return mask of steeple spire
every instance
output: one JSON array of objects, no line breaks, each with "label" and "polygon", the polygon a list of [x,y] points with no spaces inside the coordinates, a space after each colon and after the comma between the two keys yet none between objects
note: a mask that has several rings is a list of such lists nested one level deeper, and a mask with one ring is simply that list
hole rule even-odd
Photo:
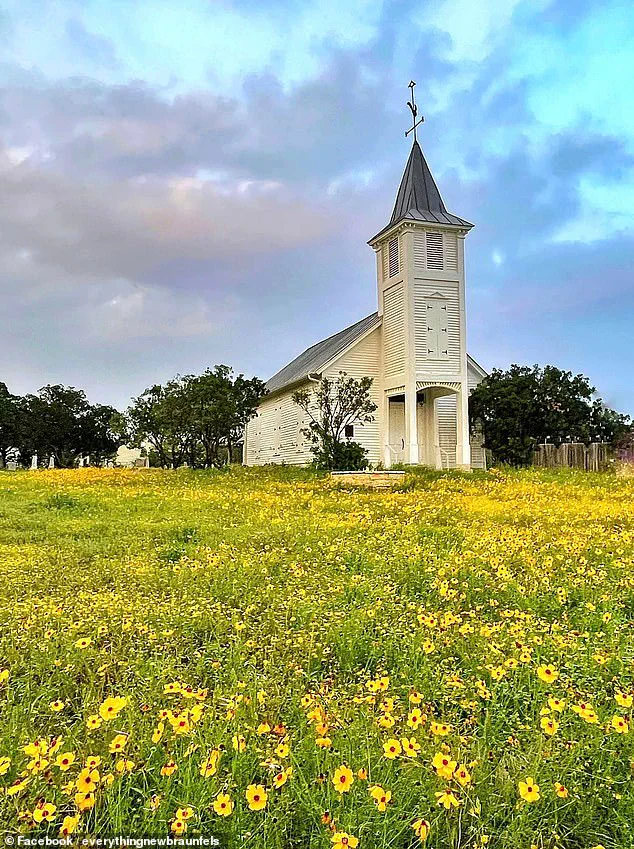
[{"label": "steeple spire", "polygon": [[417,140],[415,140],[412,147],[398,191],[394,208],[390,221],[390,226],[403,219],[409,219],[454,225],[462,227],[472,227],[470,223],[448,212]]},{"label": "steeple spire", "polygon": [[414,95],[415,81],[411,81],[409,85],[411,92],[411,100],[406,103],[412,114],[413,123],[404,135],[413,134],[413,145],[399,187],[394,208],[389,224],[370,240],[371,244],[393,226],[404,219],[453,226],[470,229],[473,225],[469,222],[447,211],[438,188],[416,137],[416,130],[424,121],[423,117],[418,118],[418,107],[415,102]]}]

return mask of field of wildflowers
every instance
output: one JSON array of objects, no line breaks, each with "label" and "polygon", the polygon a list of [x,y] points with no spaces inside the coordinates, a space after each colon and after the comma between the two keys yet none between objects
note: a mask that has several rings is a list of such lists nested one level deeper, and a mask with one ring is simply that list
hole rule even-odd
[{"label": "field of wildflowers", "polygon": [[571,473],[505,472],[412,475],[399,492],[346,491],[306,470],[238,470],[224,473],[86,470],[0,473],[0,827],[30,836],[216,836],[222,846],[276,849],[378,849],[488,847],[495,849],[621,849],[634,846],[634,638],[634,480]]}]

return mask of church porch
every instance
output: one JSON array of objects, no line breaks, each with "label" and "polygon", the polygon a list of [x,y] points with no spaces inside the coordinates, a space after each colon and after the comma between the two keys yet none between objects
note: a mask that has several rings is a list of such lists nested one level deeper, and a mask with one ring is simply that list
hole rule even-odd
[{"label": "church porch", "polygon": [[418,464],[437,469],[470,468],[470,455],[468,427],[465,412],[462,408],[462,394],[460,385],[454,386],[427,386],[419,388],[410,397],[415,398],[415,404],[409,405],[407,393],[398,391],[386,395],[384,465],[388,468],[398,464]]}]

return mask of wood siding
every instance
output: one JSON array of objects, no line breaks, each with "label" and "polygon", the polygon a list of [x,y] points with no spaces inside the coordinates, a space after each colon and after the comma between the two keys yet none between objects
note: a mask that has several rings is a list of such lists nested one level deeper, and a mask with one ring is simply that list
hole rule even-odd
[{"label": "wood siding", "polygon": [[248,423],[246,437],[246,452],[245,461],[246,465],[282,464],[301,465],[310,462],[312,458],[307,441],[301,432],[306,423],[304,413],[292,400],[294,390],[263,400],[258,409],[258,415]]},{"label": "wood siding", "polygon": [[405,312],[404,289],[401,282],[383,291],[383,323],[384,345],[384,377],[388,379],[403,374],[405,366]]},{"label": "wood siding", "polygon": [[[433,372],[439,380],[460,373],[460,318],[458,284],[450,282],[429,281],[417,279],[414,284],[414,319],[416,371],[422,373]],[[429,316],[437,317],[441,311],[444,315],[442,327],[446,327],[446,332],[443,331],[443,340],[446,336],[446,346],[441,346],[438,341],[438,319],[433,334],[428,333]]]},{"label": "wood siding", "polygon": [[368,461],[374,465],[381,461],[381,443],[380,439],[381,429],[380,417],[382,413],[382,391],[380,381],[380,361],[381,329],[379,326],[346,352],[327,369],[324,375],[335,379],[340,371],[344,371],[349,376],[357,379],[368,376],[374,378],[370,393],[371,398],[377,406],[374,416],[374,421],[361,425],[354,425],[354,432],[353,441],[358,442],[368,451]]}]

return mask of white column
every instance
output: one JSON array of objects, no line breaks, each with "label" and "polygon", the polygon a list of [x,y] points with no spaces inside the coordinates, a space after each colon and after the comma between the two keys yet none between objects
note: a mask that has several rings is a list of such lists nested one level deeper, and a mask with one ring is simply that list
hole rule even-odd
[{"label": "white column", "polygon": [[417,420],[416,389],[416,384],[406,389],[405,396],[405,426],[406,462],[410,464],[415,465],[419,463]]},{"label": "white column", "polygon": [[467,470],[471,469],[469,427],[468,406],[468,390],[466,384],[463,383],[457,397],[456,409],[457,421],[456,467],[459,469]]},{"label": "white column", "polygon": [[384,395],[383,402],[383,412],[382,410],[383,422],[380,430],[382,441],[382,448],[383,464],[385,468],[390,468],[393,462],[392,453],[390,449],[390,443],[392,440],[392,435],[390,429],[390,405],[389,396]]}]

